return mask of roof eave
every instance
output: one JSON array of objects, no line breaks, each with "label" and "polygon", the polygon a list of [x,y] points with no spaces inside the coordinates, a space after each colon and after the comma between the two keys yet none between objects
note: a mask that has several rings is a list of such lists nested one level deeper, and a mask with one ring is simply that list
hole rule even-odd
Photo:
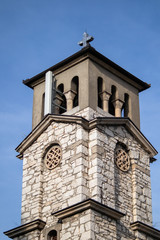
[{"label": "roof eave", "polygon": [[46,72],[50,71],[54,71],[59,68],[67,64],[81,56],[85,54],[89,53],[93,55],[104,62],[111,66],[113,68],[114,68],[121,73],[134,81],[139,85],[139,92],[140,92],[149,88],[151,84],[146,84],[148,83],[144,82],[130,73],[124,69],[120,67],[120,66],[113,62],[109,59],[94,49],[93,47],[89,46],[84,48],[67,58],[53,66],[36,75],[29,79],[23,80],[23,84],[31,88],[33,88],[32,83],[41,78],[44,77]]}]

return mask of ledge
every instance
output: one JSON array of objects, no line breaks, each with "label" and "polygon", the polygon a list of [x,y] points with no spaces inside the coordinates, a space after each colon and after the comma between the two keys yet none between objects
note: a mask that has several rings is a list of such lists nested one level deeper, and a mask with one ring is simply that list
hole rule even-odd
[{"label": "ledge", "polygon": [[44,227],[46,223],[43,221],[39,219],[38,219],[36,220],[35,220],[20,226],[12,229],[8,231],[4,232],[4,234],[10,238],[12,238],[12,239],[16,237],[18,237],[32,231],[37,230],[42,230]]},{"label": "ledge", "polygon": [[155,238],[156,239],[160,239],[160,230],[154,228],[148,225],[138,221],[137,222],[131,223],[131,227],[133,231],[137,231],[136,230],[141,232],[145,233],[145,234]]},{"label": "ledge", "polygon": [[150,158],[153,158],[158,152],[138,128],[132,121],[130,118],[120,117],[97,117],[97,118],[89,122],[90,123],[89,125],[90,129],[95,127],[95,125],[99,125],[118,126],[124,126],[131,134],[144,148],[150,155]]},{"label": "ledge", "polygon": [[60,220],[62,220],[68,217],[72,216],[76,214],[84,211],[90,209],[94,210],[102,214],[112,218],[116,220],[118,220],[125,215],[125,214],[118,211],[107,206],[96,201],[92,199],[87,199],[87,200],[80,202],[69,207],[63,209],[56,212],[54,212],[51,214],[55,216]]},{"label": "ledge", "polygon": [[18,158],[22,159],[23,157],[23,152],[39,137],[52,122],[56,122],[61,123],[59,122],[68,123],[72,123],[80,125],[85,129],[88,131],[101,125],[112,126],[124,126],[130,133],[144,148],[150,155],[150,158],[153,159],[153,158],[157,153],[157,151],[142,133],[136,126],[129,118],[115,117],[98,117],[90,121],[89,121],[84,118],[80,116],[66,115],[61,115],[49,114],[44,117],[44,118],[32,131],[18,146],[16,149],[17,152],[19,152]]},{"label": "ledge", "polygon": [[83,126],[83,127],[88,129],[88,121],[82,117],[79,116],[65,115],[47,114],[42,120],[32,131],[17,147],[15,150],[20,153],[17,157],[21,159],[23,158],[23,152],[39,137],[52,122],[63,123],[73,123],[78,124]]},{"label": "ledge", "polygon": [[150,85],[136,77],[109,59],[97,51],[96,51],[93,47],[89,46],[83,48],[79,51],[70,56],[62,61],[38,74],[29,79],[23,80],[23,83],[28,86],[28,87],[33,88],[34,83],[38,80],[42,78],[44,78],[46,72],[50,71],[54,71],[54,75],[57,71],[63,70],[67,67],[69,67],[78,62],[81,60],[88,58],[102,66],[108,70],[121,78],[139,90],[139,92],[149,88],[151,86]]}]

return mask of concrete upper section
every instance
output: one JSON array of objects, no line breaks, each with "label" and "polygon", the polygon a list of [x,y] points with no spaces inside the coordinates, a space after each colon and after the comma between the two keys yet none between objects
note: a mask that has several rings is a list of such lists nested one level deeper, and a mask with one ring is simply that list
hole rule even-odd
[{"label": "concrete upper section", "polygon": [[[55,71],[64,66],[71,63],[73,61],[80,57],[84,57],[88,56],[89,57],[93,56],[100,60],[108,65],[108,70],[116,74],[115,71],[116,69],[118,75],[118,72],[126,76],[124,80],[128,82],[129,81],[131,85],[132,85],[138,88],[140,92],[150,87],[150,85],[145,82],[144,82],[130,73],[113,62],[90,46],[84,48],[67,58],[53,66],[38,74],[29,79],[24,80],[23,83],[28,86],[32,88],[34,87],[34,83],[38,80],[44,77],[45,77],[45,73],[49,71]],[[127,76],[128,78],[128,79],[126,78]]]},{"label": "concrete upper section", "polygon": [[48,75],[53,79],[54,86],[56,91],[53,97],[53,105],[50,113],[62,114],[66,112],[65,114],[75,108],[74,114],[88,107],[98,112],[99,108],[104,114],[104,116],[129,117],[135,124],[140,129],[139,103],[139,92],[140,92],[150,87],[150,85],[142,81],[125,70],[98,52],[90,46],[88,46],[68,58],[33,77],[22,82],[34,90],[33,105],[33,128],[41,121],[44,116],[45,109],[44,111],[45,102],[47,97],[45,87],[47,81]]}]

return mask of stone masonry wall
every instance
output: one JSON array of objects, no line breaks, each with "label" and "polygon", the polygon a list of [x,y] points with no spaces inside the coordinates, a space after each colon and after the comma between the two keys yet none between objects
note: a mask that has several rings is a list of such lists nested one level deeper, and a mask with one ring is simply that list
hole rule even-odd
[{"label": "stone masonry wall", "polygon": [[[88,134],[81,126],[74,124],[52,123],[40,137],[35,141],[31,147],[27,149],[24,155],[24,164],[23,169],[24,173],[23,178],[22,205],[22,224],[35,219],[40,218],[48,222],[51,217],[51,212],[61,209],[86,199],[89,194],[87,186],[88,158],[87,154],[88,138]],[[44,154],[46,149],[53,143],[59,143],[62,148],[62,161],[54,170],[48,170],[44,164]]]},{"label": "stone masonry wall", "polygon": [[136,236],[135,240],[154,240],[156,239],[150,236],[148,236],[144,233],[137,231],[136,230],[135,235]]},{"label": "stone masonry wall", "polygon": [[103,239],[112,240],[117,240],[116,225],[116,221],[106,216],[96,212],[97,211],[92,211],[92,240],[105,240]]},{"label": "stone masonry wall", "polygon": [[33,230],[31,234],[30,232],[25,234],[22,236],[14,238],[14,240],[34,240],[32,239],[36,240],[40,240],[40,238],[41,234],[39,230],[34,230],[34,232]]},{"label": "stone masonry wall", "polygon": [[63,220],[62,229],[60,236],[60,239],[63,240],[69,239],[72,240],[79,240],[86,239],[91,240],[91,210],[87,210],[83,212],[75,215],[71,217],[67,218]]},{"label": "stone masonry wall", "polygon": [[98,213],[93,210],[90,209],[85,211],[81,213],[76,214],[63,220],[61,232],[60,230],[60,239],[63,240],[100,240],[104,239],[111,240],[115,240],[117,239],[116,226],[116,221],[108,217]]},{"label": "stone masonry wall", "polygon": [[[152,224],[150,175],[149,156],[136,141],[123,126],[99,126],[89,131],[83,129],[80,125],[76,124],[60,123],[52,122],[51,124],[24,153],[23,168],[22,212],[22,224],[29,222],[35,219],[39,218],[46,222],[45,229],[57,223],[57,220],[51,213],[80,202],[88,198],[91,198],[126,214],[120,221],[115,221],[90,210],[63,220],[61,233],[60,234],[62,240],[68,239],[73,240],[84,239],[86,240],[97,239],[101,240],[106,239],[134,239],[134,233],[130,229],[130,223],[136,221],[141,221],[147,224]],[[123,172],[117,168],[114,158],[115,147],[119,141],[127,146],[129,155],[131,160],[131,166],[128,172]],[[58,143],[62,149],[62,159],[59,165],[55,169],[51,170],[47,169],[44,163],[44,157],[47,149],[55,143]],[[101,235],[96,233],[101,229]],[[41,240],[45,240],[42,234]],[[83,221],[87,224],[83,226]]]},{"label": "stone masonry wall", "polygon": [[[94,129],[90,131],[89,136],[89,161],[90,165],[89,170],[89,188],[91,192],[91,196],[96,200],[100,201],[108,206],[115,208],[120,211],[127,213],[126,218],[126,223],[134,221],[141,221],[147,224],[152,224],[152,218],[151,197],[151,193],[149,157],[148,153],[146,153],[133,137],[129,134],[127,130],[123,127],[109,126],[111,127],[99,127],[99,129]],[[118,169],[115,163],[114,156],[114,152],[116,145],[119,142],[125,144],[128,148],[128,153],[131,160],[131,166],[129,172],[124,172]]]}]

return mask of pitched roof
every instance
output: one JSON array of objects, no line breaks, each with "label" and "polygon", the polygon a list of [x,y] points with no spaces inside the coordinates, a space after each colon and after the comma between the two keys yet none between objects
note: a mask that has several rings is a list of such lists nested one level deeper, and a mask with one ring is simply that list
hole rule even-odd
[{"label": "pitched roof", "polygon": [[[144,82],[127,71],[109,59],[97,51],[92,47],[90,46],[89,46],[82,48],[82,49],[69,57],[58,63],[49,68],[34,76],[28,79],[24,80],[23,79],[23,83],[29,87],[33,88],[32,85],[35,81],[45,76],[45,73],[49,71],[54,71],[58,69],[59,68],[64,66],[72,61],[76,60],[77,58],[87,56],[87,57],[92,59],[92,56],[106,64],[111,68],[107,69],[112,72],[114,71],[112,70],[116,70],[116,72],[120,74],[120,76],[124,76],[130,80],[130,84],[136,86],[139,91],[139,92],[144,90],[150,87],[150,84],[148,84],[145,82]],[[124,79],[125,81],[127,80],[125,79]],[[115,71],[114,72],[115,75]]]}]

